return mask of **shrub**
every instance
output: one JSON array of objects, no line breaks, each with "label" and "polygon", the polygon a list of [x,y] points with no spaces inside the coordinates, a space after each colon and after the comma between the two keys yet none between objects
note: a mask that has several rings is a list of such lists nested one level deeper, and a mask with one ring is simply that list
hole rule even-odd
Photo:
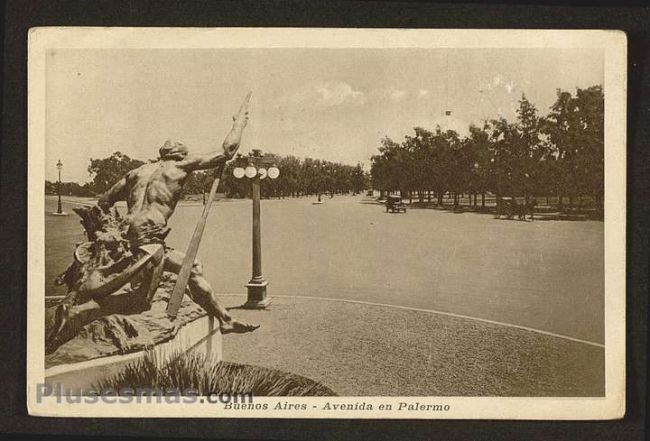
[{"label": "shrub", "polygon": [[149,352],[145,357],[128,365],[121,371],[96,385],[94,390],[150,388],[164,390],[182,390],[193,389],[200,395],[215,394],[230,394],[251,393],[255,396],[336,396],[336,393],[326,386],[308,378],[274,369],[237,363],[216,361],[213,357],[200,353],[189,353],[174,354],[162,363],[153,353]]}]

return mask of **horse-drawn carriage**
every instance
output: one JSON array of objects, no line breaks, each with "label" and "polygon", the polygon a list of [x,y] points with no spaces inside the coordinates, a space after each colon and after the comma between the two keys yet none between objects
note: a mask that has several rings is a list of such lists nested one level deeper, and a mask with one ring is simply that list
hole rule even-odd
[{"label": "horse-drawn carriage", "polygon": [[530,220],[534,221],[534,213],[537,202],[535,198],[519,203],[515,198],[509,197],[503,197],[498,199],[495,214],[497,218],[501,218],[502,215],[505,215],[507,219],[512,219],[517,216],[519,220],[526,220],[526,215],[530,216]]},{"label": "horse-drawn carriage", "polygon": [[406,213],[406,205],[402,201],[401,196],[388,196],[386,200],[386,212],[402,212]]}]

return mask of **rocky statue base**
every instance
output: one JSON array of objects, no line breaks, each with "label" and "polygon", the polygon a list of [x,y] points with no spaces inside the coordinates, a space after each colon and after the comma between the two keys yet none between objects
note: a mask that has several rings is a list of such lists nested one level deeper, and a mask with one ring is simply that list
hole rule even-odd
[{"label": "rocky statue base", "polygon": [[[112,314],[97,319],[82,327],[76,335],[45,356],[45,382],[50,387],[62,387],[65,391],[87,390],[100,381],[114,374],[127,365],[146,355],[148,351],[153,351],[162,363],[168,357],[190,351],[202,351],[216,360],[221,360],[221,336],[218,325],[212,317],[208,317],[204,310],[186,297],[182,303],[177,316],[173,321],[169,319],[165,311],[168,299],[173,288],[176,276],[170,273],[164,273],[160,284],[154,296],[149,310],[133,314]],[[126,296],[129,294],[119,294],[114,297]]]},{"label": "rocky statue base", "polygon": [[55,284],[68,286],[66,297],[46,305],[45,324],[45,358],[46,382],[63,384],[66,388],[89,387],[114,372],[119,367],[153,350],[162,359],[174,353],[182,353],[199,346],[213,357],[220,358],[220,339],[219,324],[187,296],[183,298],[179,311],[175,318],[169,318],[166,309],[176,281],[176,274],[164,272],[165,249],[163,243],[152,241],[134,245],[128,234],[128,225],[116,209],[105,211],[96,206],[73,209],[80,216],[87,240],[76,245],[70,266],[55,280]]}]

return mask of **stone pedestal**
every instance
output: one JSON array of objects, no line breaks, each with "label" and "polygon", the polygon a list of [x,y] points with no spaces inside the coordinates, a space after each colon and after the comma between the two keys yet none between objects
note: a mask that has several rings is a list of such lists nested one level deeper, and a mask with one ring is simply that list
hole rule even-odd
[{"label": "stone pedestal", "polygon": [[246,309],[264,309],[270,305],[271,301],[270,297],[267,296],[267,289],[268,281],[252,281],[245,285],[248,291],[248,298],[246,303],[242,307]]},{"label": "stone pedestal", "polygon": [[[162,363],[174,355],[198,351],[204,353],[216,361],[222,360],[222,338],[218,320],[207,315],[205,311],[186,296],[182,302],[177,317],[172,321],[165,311],[170,294],[176,281],[176,275],[164,273],[160,284],[153,297],[150,309],[139,312],[127,312],[132,302],[132,293],[127,291],[109,296],[110,302],[105,299],[105,306],[112,305],[115,313],[98,318],[83,327],[72,339],[65,342],[49,353],[45,354],[45,383],[54,389],[59,383],[63,390],[89,389],[100,381],[119,372],[127,365],[145,357],[149,351]],[[49,298],[48,306],[61,302]]]},{"label": "stone pedestal", "polygon": [[[79,362],[54,366],[45,370],[45,382],[48,387],[69,391],[89,390],[100,381],[116,374],[129,364],[145,357],[148,351],[143,350],[131,353],[107,356]],[[222,335],[217,321],[212,317],[204,316],[183,325],[172,339],[155,345],[150,349],[162,363],[173,355],[197,351],[210,356],[217,361],[222,360]]]}]

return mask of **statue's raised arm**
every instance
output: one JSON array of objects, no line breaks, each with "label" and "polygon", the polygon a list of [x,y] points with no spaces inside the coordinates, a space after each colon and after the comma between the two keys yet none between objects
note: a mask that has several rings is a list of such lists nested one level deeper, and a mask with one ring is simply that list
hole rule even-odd
[{"label": "statue's raised arm", "polygon": [[194,155],[185,159],[178,165],[188,171],[190,171],[213,168],[222,163],[227,161],[233,157],[239,148],[242,137],[243,131],[248,122],[249,114],[249,104],[252,92],[249,92],[245,98],[237,114],[233,118],[233,125],[230,131],[224,140],[222,146],[222,150],[205,154]]}]

